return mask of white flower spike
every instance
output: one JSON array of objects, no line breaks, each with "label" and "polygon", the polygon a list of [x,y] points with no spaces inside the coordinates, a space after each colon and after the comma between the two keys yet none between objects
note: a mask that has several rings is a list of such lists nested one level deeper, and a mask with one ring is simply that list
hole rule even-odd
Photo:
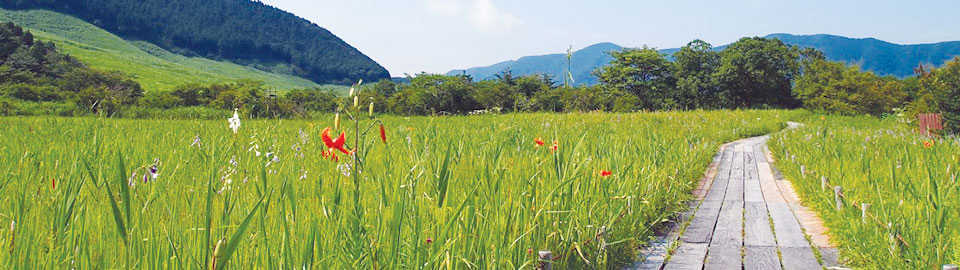
[{"label": "white flower spike", "polygon": [[234,134],[237,134],[239,127],[240,129],[241,124],[237,109],[235,109],[233,116],[233,117],[228,119],[229,124],[229,128],[232,129]]}]

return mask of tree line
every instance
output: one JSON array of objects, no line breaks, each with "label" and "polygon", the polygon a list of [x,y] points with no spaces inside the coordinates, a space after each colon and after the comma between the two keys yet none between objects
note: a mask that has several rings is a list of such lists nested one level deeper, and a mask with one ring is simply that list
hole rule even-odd
[{"label": "tree line", "polygon": [[[879,76],[842,63],[829,61],[817,50],[786,45],[779,40],[755,37],[742,39],[719,51],[700,39],[693,41],[669,56],[651,48],[631,48],[610,52],[614,61],[594,72],[601,84],[590,86],[562,86],[546,75],[516,76],[506,69],[493,80],[476,81],[468,75],[445,75],[421,73],[408,78],[409,83],[397,83],[386,79],[362,86],[359,98],[363,104],[373,103],[376,112],[404,115],[466,114],[477,113],[606,111],[619,112],[704,109],[801,108],[837,114],[867,114],[879,117],[902,113],[910,116],[925,112],[942,112],[947,126],[956,133],[960,120],[960,57],[939,67],[919,66],[914,77],[903,79]],[[250,117],[305,118],[320,113],[328,113],[353,102],[336,91],[328,89],[303,89],[276,95],[260,82],[248,81],[181,85],[170,91],[145,91],[131,78],[121,73],[91,69],[68,56],[58,53],[52,43],[35,41],[30,33],[11,23],[5,23],[0,29],[0,115],[44,114],[73,115],[91,114],[130,116],[124,111],[137,110],[161,111],[182,108],[203,108],[215,111],[229,111],[237,107]]]}]

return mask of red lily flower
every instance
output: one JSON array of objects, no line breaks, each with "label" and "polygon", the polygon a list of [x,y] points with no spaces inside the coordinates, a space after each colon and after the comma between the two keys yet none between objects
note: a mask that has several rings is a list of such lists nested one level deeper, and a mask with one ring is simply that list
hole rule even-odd
[{"label": "red lily flower", "polygon": [[536,139],[534,140],[536,144],[535,147],[539,147],[544,145],[545,144],[543,140],[539,137],[536,137],[538,138],[534,138]]},{"label": "red lily flower", "polygon": [[56,180],[53,178],[51,178],[52,189],[55,189],[56,187]]},{"label": "red lily flower", "polygon": [[334,139],[330,137],[329,133],[332,128],[326,127],[321,133],[321,138],[325,145],[328,149],[322,152],[323,156],[335,161],[338,159],[335,154],[334,150],[338,150],[344,154],[351,155],[353,151],[345,148],[345,135],[342,131],[338,137]]},{"label": "red lily flower", "polygon": [[933,141],[926,141],[924,142],[923,143],[924,147],[926,148],[930,148],[934,145]]},{"label": "red lily flower", "polygon": [[553,146],[551,148],[552,151],[554,151],[558,150],[558,141],[554,140],[553,142]]},{"label": "red lily flower", "polygon": [[600,173],[601,176],[604,177],[608,177],[612,175],[612,172],[608,170],[601,170]]},{"label": "red lily flower", "polygon": [[386,134],[385,132],[385,128],[383,124],[382,123],[379,127],[380,133],[380,137],[384,144],[388,143],[387,142]]}]

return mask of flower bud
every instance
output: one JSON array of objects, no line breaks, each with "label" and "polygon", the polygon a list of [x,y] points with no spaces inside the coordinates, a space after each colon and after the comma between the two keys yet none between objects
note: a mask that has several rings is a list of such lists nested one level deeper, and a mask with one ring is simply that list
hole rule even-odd
[{"label": "flower bud", "polygon": [[351,87],[349,91],[348,96],[354,96],[355,91],[354,87]]},{"label": "flower bud", "polygon": [[359,98],[358,96],[354,96],[354,107],[357,108],[359,107]]},{"label": "flower bud", "polygon": [[372,102],[370,102],[369,107],[369,113],[368,111],[369,116],[372,116],[374,111],[374,103]]},{"label": "flower bud", "polygon": [[340,124],[340,117],[339,113],[337,113],[335,114],[334,125],[334,130],[339,130]]}]

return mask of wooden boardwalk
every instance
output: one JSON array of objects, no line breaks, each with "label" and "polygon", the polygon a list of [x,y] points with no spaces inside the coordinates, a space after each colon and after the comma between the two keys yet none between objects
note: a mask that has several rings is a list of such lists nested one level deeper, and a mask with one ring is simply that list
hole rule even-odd
[{"label": "wooden boardwalk", "polygon": [[[701,269],[819,269],[836,266],[836,249],[825,235],[822,221],[809,209],[801,205],[791,183],[783,179],[772,165],[766,146],[767,136],[745,139],[724,145],[716,156],[701,185],[695,194],[699,200],[691,202],[691,210],[680,215],[680,220],[642,252],[641,260],[629,269],[676,269],[680,270]],[[815,250],[821,254],[820,259],[815,255]],[[671,247],[676,247],[668,257]]]}]

